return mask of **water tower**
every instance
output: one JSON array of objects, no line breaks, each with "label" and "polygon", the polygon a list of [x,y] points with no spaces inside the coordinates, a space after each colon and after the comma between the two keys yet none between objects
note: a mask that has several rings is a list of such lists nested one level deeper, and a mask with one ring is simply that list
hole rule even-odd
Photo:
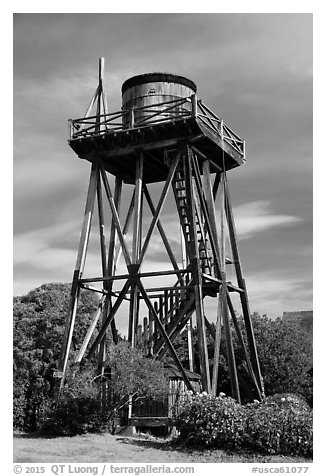
[{"label": "water tower", "polygon": [[[263,395],[263,385],[250,314],[247,291],[240,260],[226,173],[245,162],[244,141],[198,98],[196,83],[182,76],[158,72],[134,76],[122,84],[122,109],[117,112],[108,112],[103,85],[104,58],[99,60],[99,84],[84,117],[69,121],[70,132],[69,144],[78,157],[91,163],[90,179],[76,265],[74,273],[58,375],[63,385],[74,331],[79,290],[85,288],[101,294],[98,309],[75,359],[76,364],[97,354],[100,370],[105,358],[106,335],[110,331],[116,340],[116,324],[121,306],[128,304],[128,339],[132,346],[145,345],[153,358],[161,358],[169,351],[189,390],[192,385],[175,349],[175,338],[188,330],[189,366],[193,371],[192,324],[196,327],[199,353],[199,365],[195,370],[200,373],[203,390],[216,395],[220,354],[224,352],[228,365],[232,396],[240,401],[240,389],[246,386],[246,380],[238,373],[234,352],[233,339],[238,339],[246,358],[248,377],[253,382],[258,399]],[[92,217],[95,212],[97,217],[102,271],[99,276],[84,276],[84,269],[92,223]],[[160,249],[165,250],[170,265],[161,270],[159,264],[147,271],[143,266],[154,237],[161,242]],[[162,211],[166,202],[175,215],[173,240]],[[213,365],[209,365],[207,341],[209,334],[215,341]],[[235,298],[242,311],[245,326],[242,334],[234,306]],[[213,303],[214,315],[206,315],[206,299]],[[126,272],[119,274],[119,264],[124,261]],[[180,254],[176,252],[175,241],[179,241]],[[225,336],[225,345],[221,346],[221,333]],[[230,257],[226,252],[226,241],[230,249]],[[127,208],[125,194],[127,190],[129,195]],[[110,222],[107,230],[108,209]],[[123,205],[127,211],[122,215]]]}]

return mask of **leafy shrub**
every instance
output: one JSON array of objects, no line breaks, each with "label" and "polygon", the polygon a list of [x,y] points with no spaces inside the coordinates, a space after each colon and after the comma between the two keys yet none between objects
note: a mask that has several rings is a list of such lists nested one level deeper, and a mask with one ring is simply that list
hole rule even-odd
[{"label": "leafy shrub", "polygon": [[222,396],[215,398],[204,393],[195,396],[187,402],[183,404],[176,419],[176,425],[180,432],[180,439],[189,444],[195,444],[218,447],[233,447],[240,446],[242,441],[244,427],[243,423],[244,415],[244,408],[233,399],[229,397],[225,398]]},{"label": "leafy shrub", "polygon": [[137,393],[138,396],[147,396],[156,399],[160,399],[166,397],[169,388],[169,384],[164,367],[164,365],[161,361],[150,358],[146,358],[144,354],[140,349],[134,348],[126,341],[122,341],[117,344],[109,346],[107,352],[106,366],[110,371],[110,381],[115,394],[121,398],[127,395]]},{"label": "leafy shrub", "polygon": [[[65,320],[69,301],[70,285],[62,283],[49,283],[41,286],[22,296],[14,297],[13,316],[13,414],[13,422],[16,429],[27,431],[38,431],[44,419],[44,408],[48,411],[52,397],[54,380],[52,376],[53,370],[57,365],[64,332]],[[98,298],[88,291],[82,290],[80,294],[78,313],[80,317],[76,323],[75,342],[77,349],[82,341],[98,303]]]},{"label": "leafy shrub", "polygon": [[312,457],[312,412],[310,408],[302,398],[292,394],[275,395],[267,398],[262,402],[255,401],[254,403],[243,405],[238,404],[235,400],[222,394],[218,397],[212,397],[204,394],[193,396],[188,395],[188,400],[181,406],[180,411],[175,418],[175,424],[180,432],[180,440],[189,445],[195,444],[204,446],[237,448],[241,447],[271,454],[296,455],[308,457]]},{"label": "leafy shrub", "polygon": [[102,408],[97,386],[93,384],[92,372],[89,370],[84,370],[75,373],[68,376],[66,385],[62,391],[58,400],[50,402],[45,412],[44,420],[41,428],[42,432],[54,436],[70,436],[87,433],[98,433],[106,430],[108,426],[108,413],[107,409]]},{"label": "leafy shrub", "polygon": [[299,397],[289,394],[269,396],[261,403],[255,403],[246,405],[246,418],[245,425],[246,437],[244,442],[247,447],[272,454],[296,455],[312,457],[313,425],[313,421],[312,412],[306,402]]}]

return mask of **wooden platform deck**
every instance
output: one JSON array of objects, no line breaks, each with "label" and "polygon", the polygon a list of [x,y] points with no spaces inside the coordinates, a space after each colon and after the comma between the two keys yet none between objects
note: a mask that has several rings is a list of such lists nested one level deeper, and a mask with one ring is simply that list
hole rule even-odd
[{"label": "wooden platform deck", "polygon": [[221,136],[217,127],[210,123],[205,116],[188,114],[179,118],[148,123],[141,126],[126,128],[121,127],[98,131],[86,129],[86,133],[82,131],[75,133],[68,142],[79,158],[91,161],[101,159],[106,170],[113,175],[120,175],[125,183],[133,184],[135,180],[135,166],[137,154],[140,149],[144,151],[144,183],[151,183],[165,181],[167,177],[169,169],[167,161],[168,154],[184,143],[190,144],[197,150],[200,164],[202,158],[210,159],[212,173],[223,169],[223,163],[226,171],[245,163],[244,142],[231,134]]}]

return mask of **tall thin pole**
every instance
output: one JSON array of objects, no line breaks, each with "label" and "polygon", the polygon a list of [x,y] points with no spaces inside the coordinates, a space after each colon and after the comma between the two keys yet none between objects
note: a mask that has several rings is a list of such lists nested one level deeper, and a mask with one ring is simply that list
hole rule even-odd
[{"label": "tall thin pole", "polygon": [[230,241],[238,284],[238,286],[244,290],[240,295],[240,299],[244,318],[252,364],[260,390],[261,394],[264,395],[264,386],[259,362],[257,349],[253,329],[250,312],[248,296],[245,281],[243,277],[240,257],[237,244],[237,240],[233,215],[229,192],[227,184],[225,182],[226,198],[225,203],[226,215],[229,229]]},{"label": "tall thin pole", "polygon": [[84,268],[90,232],[98,179],[98,170],[97,165],[93,163],[92,165],[88,190],[81,235],[75,269],[72,282],[69,305],[65,327],[63,343],[60,356],[58,369],[61,374],[60,389],[63,387],[67,366],[75,320],[77,308],[79,292],[79,287],[78,283],[81,278]]},{"label": "tall thin pole", "polygon": [[189,214],[190,248],[190,263],[192,270],[193,283],[195,296],[195,300],[196,318],[198,337],[200,366],[202,378],[203,389],[209,393],[211,392],[211,386],[208,357],[207,340],[205,328],[203,301],[202,273],[199,258],[199,254],[196,224],[195,197],[194,182],[193,178],[191,157],[189,147],[187,147],[185,157],[185,183],[188,200]]},{"label": "tall thin pole", "polygon": [[[141,244],[141,238],[142,214],[141,210],[142,206],[142,201],[143,169],[143,151],[140,151],[136,163],[135,197],[134,218],[132,252],[132,265],[134,266],[139,264]],[[128,340],[134,348],[136,344],[136,335],[138,323],[139,300],[137,283],[133,283],[131,288],[129,317]]]}]

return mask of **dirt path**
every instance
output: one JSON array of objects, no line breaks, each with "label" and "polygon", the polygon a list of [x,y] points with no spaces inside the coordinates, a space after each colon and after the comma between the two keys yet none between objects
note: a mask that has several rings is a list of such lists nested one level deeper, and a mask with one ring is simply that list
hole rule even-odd
[{"label": "dirt path", "polygon": [[303,459],[279,456],[267,456],[239,454],[218,450],[192,450],[176,449],[169,442],[159,439],[144,437],[134,437],[113,436],[108,434],[94,435],[88,435],[70,437],[61,437],[48,439],[39,437],[35,438],[24,435],[14,437],[14,463],[90,463],[94,462],[117,463],[184,463],[259,462],[295,462],[308,461]]}]

